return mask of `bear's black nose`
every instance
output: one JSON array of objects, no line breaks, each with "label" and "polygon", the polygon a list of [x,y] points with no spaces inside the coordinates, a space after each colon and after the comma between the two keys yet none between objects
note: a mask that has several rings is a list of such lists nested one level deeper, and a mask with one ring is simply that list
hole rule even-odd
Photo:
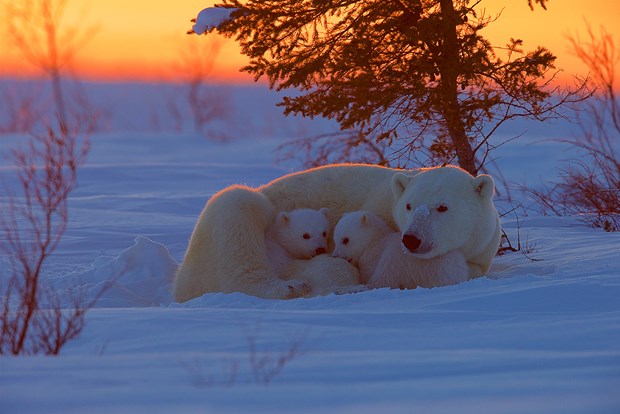
[{"label": "bear's black nose", "polygon": [[405,234],[402,238],[402,243],[410,252],[414,252],[419,248],[421,244],[421,240],[414,236],[413,235]]},{"label": "bear's black nose", "polygon": [[322,247],[315,249],[315,251],[316,255],[320,255],[326,253],[326,249]]}]

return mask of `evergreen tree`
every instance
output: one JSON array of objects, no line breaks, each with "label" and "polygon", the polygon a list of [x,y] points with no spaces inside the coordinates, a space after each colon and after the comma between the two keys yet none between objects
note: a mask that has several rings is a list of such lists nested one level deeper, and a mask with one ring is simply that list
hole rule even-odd
[{"label": "evergreen tree", "polygon": [[[491,146],[488,139],[501,124],[518,116],[544,120],[558,115],[559,105],[584,98],[584,84],[575,90],[559,89],[552,84],[555,56],[543,46],[527,52],[522,49],[522,41],[515,38],[497,52],[480,31],[497,19],[480,14],[480,0],[224,0],[216,8],[231,8],[230,14],[217,24],[217,31],[228,37],[234,37],[250,60],[242,70],[253,74],[256,79],[267,77],[272,88],[302,91],[282,100],[285,114],[299,114],[310,117],[319,116],[337,120],[343,130],[359,131],[360,136],[371,137],[378,142],[405,142],[408,148],[420,148],[419,141],[433,137],[429,147],[434,161],[449,162],[456,157],[460,166],[474,175],[483,164]],[[531,10],[537,3],[545,9],[547,0],[527,0]]]}]

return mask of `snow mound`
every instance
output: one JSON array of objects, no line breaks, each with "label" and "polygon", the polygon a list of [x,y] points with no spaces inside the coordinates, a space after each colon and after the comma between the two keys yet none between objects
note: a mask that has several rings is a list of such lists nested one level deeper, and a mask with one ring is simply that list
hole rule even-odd
[{"label": "snow mound", "polygon": [[153,241],[146,237],[139,236],[135,240],[134,245],[121,252],[116,258],[98,258],[88,270],[61,278],[55,285],[59,287],[80,286],[87,304],[97,298],[94,307],[143,307],[168,305],[172,300],[172,285],[178,264],[171,256],[166,246]]},{"label": "snow mound", "polygon": [[202,10],[193,21],[195,22],[190,33],[194,33],[200,35],[213,29],[220,25],[221,23],[230,18],[230,14],[239,9],[235,8],[210,7]]}]

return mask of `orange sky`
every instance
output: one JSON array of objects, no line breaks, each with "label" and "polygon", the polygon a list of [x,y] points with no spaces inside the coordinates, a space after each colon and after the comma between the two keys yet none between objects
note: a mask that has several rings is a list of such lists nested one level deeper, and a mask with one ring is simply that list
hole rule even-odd
[{"label": "orange sky", "polygon": [[[69,25],[97,26],[98,30],[87,46],[82,49],[70,66],[81,78],[93,80],[140,80],[151,81],[178,80],[179,56],[190,48],[202,47],[221,38],[213,34],[206,36],[189,36],[184,33],[192,26],[189,20],[203,8],[213,5],[216,1],[192,0],[70,0],[64,21]],[[603,26],[614,35],[616,46],[620,45],[620,0],[550,0],[547,12],[537,7],[535,12],[530,11],[525,0],[484,0],[483,4],[491,15],[504,8],[500,19],[486,28],[486,36],[497,45],[504,45],[510,37],[523,38],[526,50],[531,50],[542,44],[559,57],[555,65],[565,71],[565,79],[574,74],[584,74],[585,70],[576,58],[570,55],[566,35],[583,34],[587,21],[598,31],[599,26]],[[211,76],[213,81],[228,82],[251,82],[251,77],[237,71],[245,62],[233,40],[225,40]],[[8,44],[6,34],[0,37],[0,76],[30,76],[37,73],[36,69],[24,61],[16,50]]]}]

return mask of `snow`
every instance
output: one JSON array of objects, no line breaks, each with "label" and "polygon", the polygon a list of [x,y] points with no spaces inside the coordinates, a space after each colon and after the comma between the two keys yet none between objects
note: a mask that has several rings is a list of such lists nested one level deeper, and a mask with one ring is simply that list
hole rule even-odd
[{"label": "snow", "polygon": [[[176,267],[181,261],[197,216],[211,195],[230,184],[260,185],[295,169],[294,165],[274,165],[274,149],[285,140],[326,130],[332,124],[279,118],[265,102],[269,94],[253,87],[244,92],[232,91],[235,113],[227,131],[234,139],[218,143],[191,132],[138,131],[114,117],[109,132],[93,134],[88,162],[79,170],[79,185],[70,199],[70,222],[62,242],[45,269],[46,282],[60,290],[78,285],[92,298],[105,286],[104,294],[88,314],[84,333],[66,346],[58,357],[0,357],[0,413],[250,413],[411,413],[620,413],[620,234],[585,227],[576,217],[544,217],[533,211],[502,216],[502,225],[515,244],[518,236],[529,254],[511,253],[496,258],[488,276],[457,285],[430,289],[372,291],[283,301],[261,299],[241,294],[208,294],[180,305],[172,300],[169,289]],[[555,176],[561,160],[571,151],[545,139],[563,135],[568,127],[531,124],[523,137],[500,148],[496,157],[508,182],[537,183]],[[147,106],[131,104],[125,110],[119,105],[119,117],[133,113],[136,119],[149,119]],[[25,138],[19,135],[0,135],[0,151],[4,153]],[[0,171],[10,177],[10,163],[2,157]],[[509,211],[510,205],[498,200],[500,211]],[[0,279],[8,274],[0,260]],[[151,102],[153,94],[144,94],[144,102]]]},{"label": "snow", "polygon": [[170,255],[166,246],[139,235],[135,240],[133,245],[121,252],[118,256],[109,258],[103,257],[97,258],[89,269],[72,274],[50,279],[49,283],[59,291],[77,285],[84,286],[86,302],[90,303],[96,299],[97,307],[121,307],[125,308],[136,307],[158,306],[172,303],[171,287],[178,264]]},{"label": "snow", "polygon": [[221,23],[230,18],[230,14],[239,9],[235,8],[209,7],[200,11],[195,20],[195,24],[192,27],[192,32],[199,35],[218,27]]}]

